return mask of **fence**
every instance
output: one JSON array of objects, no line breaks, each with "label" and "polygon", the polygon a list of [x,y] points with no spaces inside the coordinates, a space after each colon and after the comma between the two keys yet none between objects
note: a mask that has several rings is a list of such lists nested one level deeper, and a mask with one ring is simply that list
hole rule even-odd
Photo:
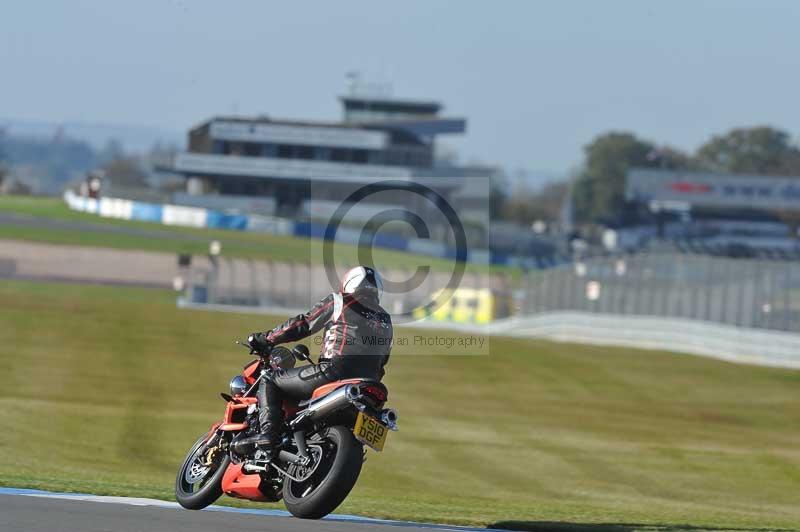
[{"label": "fence", "polygon": [[[323,266],[300,262],[261,261],[240,259],[228,259],[219,257],[210,262],[204,261],[191,265],[180,272],[186,283],[187,299],[192,302],[225,305],[255,306],[292,309],[307,308],[331,291],[333,284]],[[433,293],[447,286],[452,272],[429,272],[418,285],[413,270],[398,268],[381,268],[385,288],[382,304],[390,312],[397,315],[409,312],[430,300]],[[466,288],[486,288],[499,295],[511,296],[519,282],[509,274],[465,272],[458,286]],[[346,271],[350,266],[341,264],[337,268],[339,276]]]},{"label": "fence", "polygon": [[[553,269],[532,271],[521,277],[503,273],[466,273],[459,286],[470,288],[489,288],[498,295],[514,299],[517,313],[521,315],[537,315],[555,312],[572,311],[621,316],[643,316],[666,317],[724,324],[740,327],[800,332],[800,266],[798,262],[724,258],[676,253],[594,258]],[[218,258],[215,263],[202,262],[184,272],[191,301],[208,303],[296,308],[306,307],[331,290],[331,282],[322,266],[299,262],[291,263]],[[413,271],[397,268],[383,271],[390,287],[385,294],[386,308],[394,313],[404,313],[426,302],[435,291],[446,286],[450,278],[450,272],[431,272],[419,286],[413,283]],[[339,266],[340,274],[347,266]]]},{"label": "fence", "polygon": [[[142,221],[178,226],[262,232],[271,234],[320,239],[330,238],[328,224],[304,219],[300,220],[263,216],[256,214],[239,214],[198,207],[134,201],[126,199],[105,197],[96,199],[79,196],[68,190],[64,193],[64,200],[71,209],[111,218]],[[370,235],[372,246],[440,258],[452,259],[460,253],[451,246],[435,239],[402,237],[389,234],[377,233]],[[494,253],[487,250],[472,247],[466,251],[466,261],[476,264],[491,264],[542,268],[549,267],[566,259],[552,252],[533,257],[524,257]],[[358,246],[365,236],[360,229],[341,227],[335,231],[334,241]],[[189,198],[185,195],[178,198]]]},{"label": "fence", "polygon": [[577,311],[603,314],[670,317],[712,322],[744,327],[800,332],[800,263],[791,261],[773,261],[750,259],[735,259],[675,253],[654,254],[596,258],[550,270],[534,272],[529,275],[521,302],[521,312],[528,315],[562,311]]}]

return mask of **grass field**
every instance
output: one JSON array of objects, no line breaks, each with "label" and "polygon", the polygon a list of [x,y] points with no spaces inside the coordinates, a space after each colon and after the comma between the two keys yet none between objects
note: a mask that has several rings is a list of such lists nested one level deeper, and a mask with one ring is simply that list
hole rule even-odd
[{"label": "grass field", "polygon": [[[736,365],[683,355],[494,338],[489,356],[414,356],[397,347],[387,375],[392,405],[400,411],[401,432],[391,434],[385,453],[370,455],[359,483],[340,511],[381,517],[482,525],[513,522],[523,529],[576,531],[800,529],[800,372]],[[0,451],[0,483],[4,485],[171,499],[175,471],[189,445],[223,412],[218,393],[249,358],[231,340],[270,326],[280,318],[177,310],[171,293],[152,290],[2,281],[0,285]]]},{"label": "grass field", "polygon": [[[154,223],[103,218],[97,215],[72,211],[61,199],[20,196],[0,196],[0,211],[21,216],[35,223],[25,224],[0,224],[0,238],[59,244],[103,247],[177,253],[207,254],[211,240],[221,241],[224,256],[236,258],[265,259],[280,261],[309,261],[315,264],[322,263],[322,240],[251,232],[167,226]],[[376,267],[399,267],[414,268],[427,265],[436,270],[452,271],[452,261],[385,249],[375,248],[373,260]],[[335,244],[334,250],[338,260],[346,264],[357,264],[359,248],[353,245]],[[467,271],[487,272],[491,268],[487,265],[467,264]],[[492,267],[496,271],[516,272],[516,268]],[[82,230],[78,231],[65,224],[80,222]],[[108,232],[109,227],[128,232]],[[38,225],[34,222],[46,222],[46,226]],[[57,226],[60,221],[64,227]]]}]

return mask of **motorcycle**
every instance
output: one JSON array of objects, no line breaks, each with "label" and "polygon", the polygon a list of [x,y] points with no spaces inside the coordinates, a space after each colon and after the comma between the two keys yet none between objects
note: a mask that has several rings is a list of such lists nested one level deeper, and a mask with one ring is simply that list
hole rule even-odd
[{"label": "motorcycle", "polygon": [[253,348],[249,342],[236,342],[250,349],[250,354],[258,356],[230,381],[230,394],[219,394],[227,403],[222,421],[215,423],[191,448],[177,474],[175,490],[176,499],[183,508],[201,510],[223,495],[260,502],[279,502],[282,498],[288,511],[298,518],[319,519],[336,509],[345,499],[357,482],[367,452],[365,446],[379,452],[383,450],[389,431],[397,431],[397,412],[384,406],[388,398],[388,389],[378,380],[360,378],[335,381],[317,388],[309,399],[301,401],[284,400],[282,405],[286,429],[275,452],[269,454],[256,448],[243,450],[235,445],[237,441],[259,432],[257,389],[261,381],[294,366],[297,360],[313,364],[307,346],[299,344],[290,350],[279,345],[263,352]]}]

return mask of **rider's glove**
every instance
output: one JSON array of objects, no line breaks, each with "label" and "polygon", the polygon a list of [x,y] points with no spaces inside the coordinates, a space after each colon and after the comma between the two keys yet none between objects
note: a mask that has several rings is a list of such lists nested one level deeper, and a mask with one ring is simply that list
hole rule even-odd
[{"label": "rider's glove", "polygon": [[264,353],[269,351],[274,345],[272,341],[270,341],[267,334],[262,332],[253,332],[248,337],[248,342],[251,348],[256,351],[260,353]]}]

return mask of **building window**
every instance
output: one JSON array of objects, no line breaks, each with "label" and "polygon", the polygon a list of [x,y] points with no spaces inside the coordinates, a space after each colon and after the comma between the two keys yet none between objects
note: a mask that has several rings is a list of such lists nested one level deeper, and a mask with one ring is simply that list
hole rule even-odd
[{"label": "building window", "polygon": [[244,143],[243,148],[243,155],[248,156],[261,156],[261,145],[254,143]]},{"label": "building window", "polygon": [[314,150],[313,146],[302,145],[300,146],[296,146],[295,153],[295,158],[301,159],[310,160],[314,158]]},{"label": "building window", "polygon": [[277,156],[280,158],[293,158],[293,147],[290,145],[278,145],[277,152]]},{"label": "building window", "polygon": [[345,162],[349,160],[349,155],[348,150],[344,149],[331,149],[331,155],[330,160],[335,161],[341,162]]}]

